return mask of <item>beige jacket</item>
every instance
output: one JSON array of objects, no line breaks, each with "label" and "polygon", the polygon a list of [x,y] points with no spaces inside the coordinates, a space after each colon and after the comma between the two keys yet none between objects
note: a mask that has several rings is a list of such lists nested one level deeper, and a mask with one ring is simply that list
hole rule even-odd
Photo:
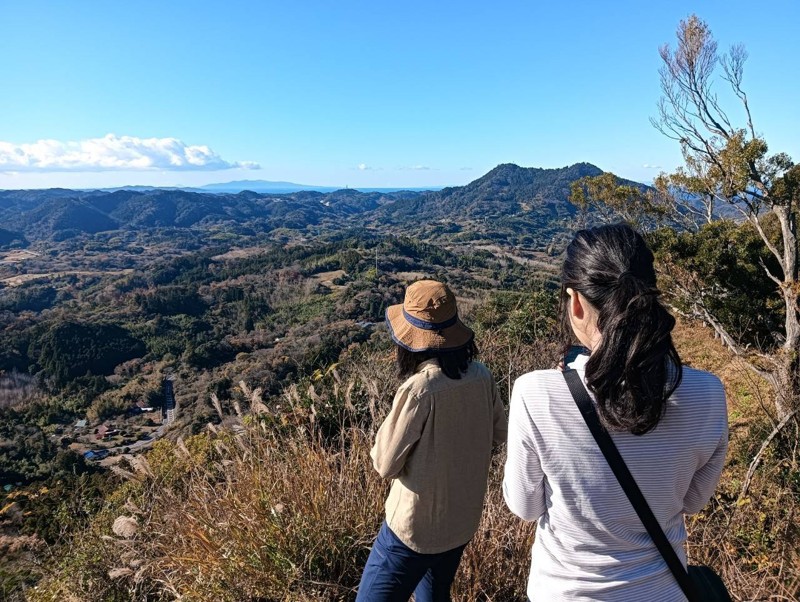
[{"label": "beige jacket", "polygon": [[482,363],[474,361],[460,380],[449,379],[441,370],[436,360],[428,360],[419,366],[416,373],[399,387],[389,414],[379,429],[371,454],[375,468],[382,477],[394,479],[385,505],[387,525],[409,548],[420,553],[440,553],[467,543],[477,530],[482,512],[492,449],[507,439],[507,418],[492,375]]}]

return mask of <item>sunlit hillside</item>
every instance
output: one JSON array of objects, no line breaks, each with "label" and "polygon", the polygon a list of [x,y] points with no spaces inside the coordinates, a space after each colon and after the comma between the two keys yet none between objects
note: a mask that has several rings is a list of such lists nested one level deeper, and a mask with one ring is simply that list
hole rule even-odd
[{"label": "sunlit hillside", "polygon": [[[162,441],[149,453],[117,467],[120,482],[103,509],[69,546],[47,562],[54,570],[28,596],[28,600],[173,600],[281,600],[351,600],[370,544],[381,518],[386,487],[371,468],[368,452],[376,423],[386,411],[395,381],[386,341],[347,354],[336,364],[266,400],[244,383],[237,385],[233,413],[217,408],[223,425],[206,427],[201,434],[173,442]],[[703,326],[682,322],[675,335],[686,363],[721,374],[728,394],[733,434],[728,466],[716,496],[701,514],[690,520],[689,558],[719,568],[739,599],[795,599],[798,593],[797,501],[793,449],[778,446],[765,469],[758,470],[744,498],[739,496],[749,459],[767,425],[757,405],[764,385],[748,375]],[[496,458],[481,529],[469,546],[456,581],[454,595],[457,600],[523,600],[533,528],[510,515],[499,491],[503,453]],[[512,376],[533,368],[549,366],[555,348],[546,337],[532,340],[511,326],[518,316],[513,309],[491,326],[479,326],[484,359],[497,371],[514,357]],[[471,317],[477,325],[484,324],[483,305],[475,305]]]},{"label": "sunlit hillside", "polygon": [[[391,343],[382,322],[386,306],[401,301],[406,284],[425,277],[445,281],[457,292],[462,315],[476,329],[482,359],[490,366],[506,403],[514,380],[527,371],[555,366],[559,351],[557,273],[562,250],[576,224],[601,222],[604,213],[570,204],[568,189],[594,167],[583,164],[559,170],[525,169],[504,164],[469,186],[427,194],[296,193],[285,197],[247,194],[242,202],[225,197],[191,208],[191,193],[102,192],[64,202],[69,191],[6,193],[7,208],[27,203],[20,234],[9,239],[0,262],[0,318],[4,335],[0,340],[0,463],[4,486],[0,494],[0,593],[8,600],[142,601],[351,600],[382,513],[387,486],[372,469],[368,451],[397,385]],[[736,355],[702,322],[681,317],[675,336],[685,363],[720,374],[728,395],[732,439],[726,472],[714,498],[701,514],[690,519],[689,557],[717,568],[739,599],[794,599],[800,586],[797,513],[800,491],[795,423],[775,430],[774,391],[741,351]],[[752,226],[724,219],[695,233],[667,228],[650,233],[666,300],[678,315],[693,311],[680,289],[687,268],[704,275],[719,293],[703,302],[758,353],[783,316],[759,263],[771,264]],[[453,592],[457,600],[523,601],[534,529],[508,513],[500,492],[503,450],[495,458],[482,526],[466,552]],[[63,221],[69,212],[101,207],[131,222],[112,231],[82,232]],[[158,222],[177,211],[200,222]],[[650,191],[612,178],[611,182],[637,194]],[[457,218],[448,220],[438,203],[447,201]],[[420,211],[429,217],[421,229],[414,218]],[[245,212],[227,222],[223,212]]]}]

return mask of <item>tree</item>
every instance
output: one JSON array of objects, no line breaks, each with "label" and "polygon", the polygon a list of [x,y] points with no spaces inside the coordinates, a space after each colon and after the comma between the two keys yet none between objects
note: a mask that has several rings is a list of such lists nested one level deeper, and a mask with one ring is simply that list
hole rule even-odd
[{"label": "tree", "polygon": [[115,366],[125,361],[144,355],[145,348],[141,341],[135,338],[125,329],[115,324],[85,324],[67,321],[55,323],[36,340],[32,342],[29,348],[29,356],[35,357],[45,376],[52,379],[56,387],[62,387],[72,380],[90,373],[104,375],[111,374]]},{"label": "tree", "polygon": [[[748,56],[742,45],[733,46],[727,54],[718,55],[717,45],[707,24],[694,15],[678,24],[676,49],[664,44],[659,50],[663,63],[660,73],[662,96],[658,105],[658,118],[650,120],[657,129],[680,144],[685,165],[671,174],[661,173],[654,182],[660,198],[659,208],[667,209],[673,222],[682,225],[685,232],[662,246],[660,268],[681,311],[710,325],[729,348],[772,385],[778,424],[785,424],[798,410],[800,395],[800,323],[796,211],[800,196],[800,167],[785,153],[770,154],[766,141],[756,130],[743,83],[744,64]],[[693,232],[707,242],[714,234],[715,222],[735,219],[741,228],[750,228],[766,253],[746,252],[772,286],[774,327],[764,331],[765,321],[759,324],[757,340],[736,331],[723,315],[726,304],[718,301],[742,296],[728,277],[735,271],[698,272],[685,251],[698,243],[689,242]],[[625,192],[600,181],[588,193],[591,202],[625,205]],[[718,74],[726,82],[741,113],[743,124],[736,125],[714,89]],[[734,235],[725,229],[730,245],[748,235]],[[716,252],[728,253],[719,243]],[[715,246],[702,243],[710,253]]]},{"label": "tree", "polygon": [[642,185],[626,184],[612,173],[607,172],[597,176],[585,176],[571,183],[569,201],[579,208],[581,226],[586,223],[591,209],[593,221],[608,223],[622,220],[636,227],[641,228],[649,224],[658,222],[670,214],[669,207],[665,205],[664,198],[657,190]]},{"label": "tree", "polygon": [[[769,353],[756,353],[740,345],[715,316],[698,307],[700,316],[713,327],[734,352],[750,361],[751,366],[769,381],[775,390],[775,405],[779,418],[783,418],[796,408],[800,389],[798,378],[798,357],[800,353],[800,328],[796,207],[800,197],[800,169],[786,153],[769,154],[767,142],[756,131],[747,95],[743,87],[744,64],[748,56],[743,46],[735,44],[726,55],[718,56],[717,44],[705,22],[694,15],[680,22],[677,32],[678,46],[673,50],[666,44],[660,50],[663,65],[660,71],[662,95],[659,105],[659,117],[652,122],[664,134],[680,142],[685,166],[672,174],[661,174],[655,183],[661,191],[676,198],[675,205],[709,223],[717,220],[721,208],[732,209],[752,226],[777,263],[777,270],[761,259],[760,266],[772,282],[784,305],[782,328],[773,331]],[[734,125],[713,88],[718,67],[742,109],[745,125]],[[780,226],[770,233],[766,226],[772,218]]]}]

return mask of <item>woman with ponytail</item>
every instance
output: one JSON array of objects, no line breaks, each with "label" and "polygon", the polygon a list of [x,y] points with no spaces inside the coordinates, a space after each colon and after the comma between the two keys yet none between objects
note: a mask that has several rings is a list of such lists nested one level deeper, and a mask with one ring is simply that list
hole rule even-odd
[{"label": "woman with ponytail", "polygon": [[[670,334],[676,322],[660,301],[652,255],[641,236],[625,224],[579,231],[567,249],[562,271],[562,315],[569,344],[578,339],[585,352],[566,362],[565,370],[574,370],[588,393],[601,429],[607,431],[682,565],[686,565],[684,515],[696,513],[708,502],[720,477],[727,447],[727,411],[723,386],[714,375],[682,366]],[[682,590],[612,471],[573,397],[561,370],[541,370],[524,375],[515,382],[510,405],[508,451],[503,486],[505,501],[512,512],[526,520],[538,520],[527,593],[530,601],[685,601]]]}]

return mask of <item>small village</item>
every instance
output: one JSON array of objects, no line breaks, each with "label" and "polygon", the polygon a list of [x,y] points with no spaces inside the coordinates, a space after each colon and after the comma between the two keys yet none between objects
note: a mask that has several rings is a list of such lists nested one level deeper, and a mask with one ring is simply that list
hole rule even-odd
[{"label": "small village", "polygon": [[155,441],[161,438],[175,419],[177,410],[174,392],[174,377],[166,377],[162,384],[163,405],[159,407],[151,406],[140,400],[119,419],[103,421],[96,425],[90,425],[88,419],[78,420],[71,428],[61,429],[53,435],[70,449],[83,456],[85,460],[107,466],[115,464],[126,455],[134,454],[149,448]]}]

